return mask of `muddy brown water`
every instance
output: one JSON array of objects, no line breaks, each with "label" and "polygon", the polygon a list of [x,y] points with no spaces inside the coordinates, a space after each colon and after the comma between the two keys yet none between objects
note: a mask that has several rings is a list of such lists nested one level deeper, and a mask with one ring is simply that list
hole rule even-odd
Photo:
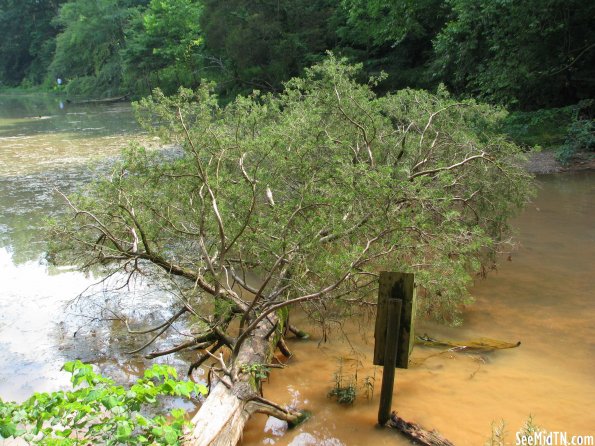
[{"label": "muddy brown water", "polygon": [[[397,370],[393,406],[401,416],[441,432],[457,445],[482,445],[489,436],[491,423],[505,420],[510,443],[514,444],[514,434],[530,414],[541,427],[574,435],[595,435],[595,291],[595,173],[539,176],[540,193],[533,203],[514,223],[518,231],[519,249],[485,280],[478,280],[472,291],[477,301],[465,310],[465,325],[454,329],[422,322],[418,330],[438,337],[462,340],[481,336],[522,343],[520,348],[477,355],[461,353],[436,354],[440,350],[415,347],[413,359],[424,362],[407,370]],[[122,353],[140,341],[129,339],[119,321],[96,322],[91,320],[107,297],[99,293],[81,307],[65,306],[83,289],[97,280],[68,268],[51,268],[43,259],[42,219],[59,211],[61,205],[53,187],[69,191],[97,176],[97,169],[88,167],[91,160],[115,156],[128,140],[140,137],[128,104],[72,106],[55,97],[17,97],[0,95],[0,398],[22,400],[33,392],[67,386],[67,377],[58,371],[64,361],[78,357],[98,364],[101,370],[124,381],[140,374],[147,364]],[[320,334],[305,321],[293,320],[312,333],[310,341],[289,341],[294,354],[283,371],[274,370],[264,390],[266,398],[312,411],[312,417],[301,426],[291,431],[259,414],[250,421],[243,440],[243,445],[355,445],[410,444],[394,433],[375,429],[382,369],[371,366],[374,320],[366,317],[335,328],[328,342],[319,344]],[[133,293],[110,297],[118,309],[141,321],[159,320],[167,315],[169,299],[139,285]],[[343,407],[326,397],[340,369],[345,383],[353,379],[357,370],[358,399],[352,406]],[[162,358],[183,371],[184,357]]]}]

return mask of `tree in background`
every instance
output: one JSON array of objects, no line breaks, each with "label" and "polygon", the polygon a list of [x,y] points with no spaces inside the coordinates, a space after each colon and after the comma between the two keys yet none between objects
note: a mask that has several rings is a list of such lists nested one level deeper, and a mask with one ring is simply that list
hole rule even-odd
[{"label": "tree in background", "polygon": [[402,0],[396,1],[374,0],[341,0],[340,5],[337,9],[337,32],[341,39],[339,45],[343,53],[362,63],[368,72],[385,71],[390,75],[382,87],[386,91],[407,87],[435,87],[438,83],[427,67],[433,58],[433,50],[432,41],[445,24],[449,9],[445,0]]},{"label": "tree in background", "polygon": [[120,53],[125,44],[125,31],[136,8],[146,2],[141,0],[73,0],[63,4],[55,21],[62,29],[56,40],[56,51],[49,69],[50,79],[61,78],[67,81],[67,91],[72,94],[91,94],[103,96],[111,96],[120,93],[123,75]]},{"label": "tree in background", "polygon": [[595,29],[592,22],[595,15],[595,3],[578,0],[528,0],[524,1],[464,0],[449,0],[452,11],[450,19],[435,40],[436,59],[434,64],[437,78],[442,80],[458,94],[477,97],[495,103],[500,103],[527,109],[567,105],[595,96]]},{"label": "tree in background", "polygon": [[282,82],[300,73],[302,69],[320,59],[326,50],[334,47],[335,37],[329,21],[334,12],[336,0],[232,0],[223,2],[215,0],[205,0],[201,23],[205,36],[206,49],[210,57],[207,63],[214,78],[218,80],[224,94],[231,95],[235,92],[256,89],[267,91],[279,91]]},{"label": "tree in background", "polygon": [[191,87],[198,85],[200,77],[199,73],[201,66],[203,41],[199,23],[203,2],[196,0],[152,0],[144,11],[139,11],[126,34],[126,45],[123,54],[126,85],[134,91],[149,94],[156,86],[167,92],[174,93],[180,86]]},{"label": "tree in background", "polygon": [[0,85],[16,86],[24,81],[28,84],[40,84],[45,79],[47,70],[52,58],[55,44],[54,40],[57,30],[52,24],[52,20],[55,16],[64,0],[0,0],[0,37],[2,41],[0,48]]},{"label": "tree in background", "polygon": [[[252,90],[279,91],[283,82],[322,58],[328,48],[363,64],[366,75],[387,72],[390,76],[375,88],[378,92],[410,87],[434,89],[442,82],[458,96],[471,97],[524,110],[571,105],[595,96],[595,32],[589,20],[595,15],[594,3],[577,0],[514,1],[502,0],[314,0],[231,0],[227,1],[205,0],[23,0],[0,0],[0,32],[4,35],[0,52],[0,83],[17,86],[20,82],[40,83],[44,77],[53,81],[58,77],[71,81],[68,92],[111,95],[123,88],[133,93],[146,94],[157,85],[172,93],[179,85],[195,86],[201,77],[216,80],[223,98],[231,99],[238,93]],[[63,30],[56,40],[52,22]]]}]

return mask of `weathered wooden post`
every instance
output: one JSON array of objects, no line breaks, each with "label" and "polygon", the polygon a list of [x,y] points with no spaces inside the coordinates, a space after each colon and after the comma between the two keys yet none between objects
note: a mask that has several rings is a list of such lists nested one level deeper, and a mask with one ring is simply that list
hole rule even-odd
[{"label": "weathered wooden post", "polygon": [[386,343],[382,381],[378,417],[378,424],[383,425],[390,419],[395,371],[397,356],[397,350],[393,346],[398,345],[400,321],[402,303],[402,299],[388,299],[388,309]]},{"label": "weathered wooden post", "polygon": [[415,304],[414,275],[406,273],[380,272],[375,339],[374,364],[384,366],[379,408],[378,421],[380,425],[384,425],[390,418],[395,371],[395,367],[408,368],[409,356],[413,346],[413,323]]}]

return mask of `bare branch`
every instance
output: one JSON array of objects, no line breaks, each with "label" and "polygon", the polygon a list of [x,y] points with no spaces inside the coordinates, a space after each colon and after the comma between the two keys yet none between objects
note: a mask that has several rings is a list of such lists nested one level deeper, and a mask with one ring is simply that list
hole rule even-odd
[{"label": "bare branch", "polygon": [[145,330],[138,331],[130,329],[129,325],[127,320],[125,320],[125,324],[129,334],[145,334],[153,332],[170,325],[182,315],[189,310],[187,307],[183,307],[175,314],[170,318],[160,325],[156,327]]},{"label": "bare branch", "polygon": [[191,364],[188,370],[188,376],[192,378],[193,371],[199,367],[208,359],[219,349],[225,345],[220,339],[214,345],[214,346],[209,349],[199,356],[196,361]]},{"label": "bare branch", "polygon": [[411,182],[415,178],[420,176],[429,175],[443,171],[446,171],[454,169],[468,163],[469,162],[476,159],[483,159],[491,162],[492,161],[485,152],[481,152],[481,154],[475,155],[468,157],[461,161],[450,166],[432,169],[427,170],[415,173],[409,176],[408,178]]}]

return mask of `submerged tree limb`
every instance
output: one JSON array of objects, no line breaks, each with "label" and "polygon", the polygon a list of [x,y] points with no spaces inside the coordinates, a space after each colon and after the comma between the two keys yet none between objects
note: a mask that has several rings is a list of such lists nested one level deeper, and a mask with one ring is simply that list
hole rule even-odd
[{"label": "submerged tree limb", "polygon": [[396,412],[392,412],[391,418],[387,423],[387,427],[396,429],[417,444],[423,446],[454,446],[454,444],[435,431],[428,431],[421,426],[415,423],[406,421],[398,416]]},{"label": "submerged tree limb", "polygon": [[287,329],[297,337],[301,339],[307,339],[310,337],[309,334],[301,330],[295,326],[291,324],[287,323]]},{"label": "submerged tree limb", "polygon": [[520,341],[513,343],[483,337],[471,340],[460,341],[444,340],[438,340],[425,334],[422,336],[416,336],[415,342],[419,345],[434,347],[446,347],[455,351],[490,351],[502,349],[506,349],[519,347],[522,343]]},{"label": "submerged tree limb", "polygon": [[277,404],[264,398],[256,396],[247,405],[247,410],[248,410],[254,413],[260,413],[268,415],[287,422],[290,427],[293,427],[305,421],[310,415],[306,412],[284,408]]}]

